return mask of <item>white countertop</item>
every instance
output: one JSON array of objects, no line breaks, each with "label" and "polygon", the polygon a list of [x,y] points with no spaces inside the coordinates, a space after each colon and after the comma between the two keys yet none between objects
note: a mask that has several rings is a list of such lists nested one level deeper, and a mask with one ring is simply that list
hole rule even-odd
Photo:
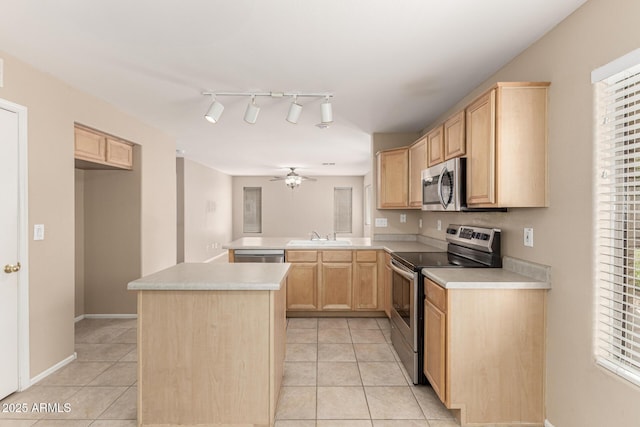
[{"label": "white countertop", "polygon": [[423,275],[427,277],[443,287],[449,289],[551,289],[550,283],[533,279],[501,268],[426,268],[422,270]]},{"label": "white countertop", "polygon": [[295,250],[364,250],[368,249],[377,250],[385,250],[388,252],[442,252],[443,249],[413,241],[373,241],[369,238],[338,238],[338,240],[347,240],[351,242],[351,245],[333,245],[329,242],[315,245],[288,245],[289,241],[294,240],[305,240],[300,238],[270,237],[244,237],[231,242],[223,246],[223,248],[232,250],[243,249],[272,249]]},{"label": "white countertop", "polygon": [[281,283],[288,273],[290,263],[182,263],[128,283],[128,290],[279,290]]}]

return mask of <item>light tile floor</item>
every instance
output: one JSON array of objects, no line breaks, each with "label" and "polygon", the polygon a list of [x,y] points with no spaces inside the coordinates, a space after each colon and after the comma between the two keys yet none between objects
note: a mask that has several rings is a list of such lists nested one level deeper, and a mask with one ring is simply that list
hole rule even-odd
[{"label": "light tile floor", "polygon": [[[288,318],[285,374],[276,416],[276,427],[453,427],[459,425],[429,387],[412,385],[391,344],[389,324],[386,319]],[[85,319],[76,323],[75,344],[78,359],[23,392],[14,394],[0,401],[0,427],[54,426],[75,427],[134,427],[136,423],[136,319]],[[34,410],[44,403],[51,405],[41,411]],[[28,410],[18,414],[16,404]],[[64,403],[69,404],[70,412],[65,412]]]},{"label": "light tile floor", "polygon": [[287,327],[287,348],[283,384],[276,415],[276,427],[453,427],[459,425],[452,415],[438,399],[429,386],[414,386],[410,381],[407,374],[390,342],[390,327],[387,319],[359,318],[290,318]]}]

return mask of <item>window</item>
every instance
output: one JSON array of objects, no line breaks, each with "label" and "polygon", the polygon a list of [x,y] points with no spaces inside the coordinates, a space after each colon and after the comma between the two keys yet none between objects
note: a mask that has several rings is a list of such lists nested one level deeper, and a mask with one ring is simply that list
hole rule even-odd
[{"label": "window", "polygon": [[334,231],[340,233],[352,233],[352,187],[334,187]]},{"label": "window", "polygon": [[596,133],[597,183],[596,187],[597,233],[596,261],[597,271],[595,346],[596,359],[599,364],[634,383],[640,385],[640,65],[631,66],[629,62],[632,58],[635,64],[640,64],[640,50],[595,71],[591,76],[596,86],[597,120]]},{"label": "window", "polygon": [[243,233],[262,233],[262,224],[261,220],[262,214],[262,206],[261,187],[243,187]]}]

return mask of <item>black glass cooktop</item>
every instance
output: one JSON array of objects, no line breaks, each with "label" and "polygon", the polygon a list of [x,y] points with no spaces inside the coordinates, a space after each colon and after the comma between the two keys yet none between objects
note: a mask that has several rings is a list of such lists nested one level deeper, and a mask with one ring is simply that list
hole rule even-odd
[{"label": "black glass cooktop", "polygon": [[423,268],[437,267],[462,268],[480,268],[487,267],[487,265],[447,252],[393,252],[392,257],[400,262],[407,267],[415,271],[419,271]]}]

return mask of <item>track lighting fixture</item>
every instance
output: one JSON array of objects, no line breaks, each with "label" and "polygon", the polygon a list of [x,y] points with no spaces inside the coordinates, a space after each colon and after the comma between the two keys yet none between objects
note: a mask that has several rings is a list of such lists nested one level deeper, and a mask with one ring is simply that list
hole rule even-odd
[{"label": "track lighting fixture", "polygon": [[293,101],[290,106],[289,109],[286,120],[291,123],[296,125],[298,121],[302,111],[302,105],[298,104],[297,101],[297,95],[293,96]]},{"label": "track lighting fixture", "polygon": [[329,96],[325,97],[325,101],[321,105],[321,123],[326,124],[332,123],[333,122],[332,111],[332,106],[329,100]]},{"label": "track lighting fixture", "polygon": [[245,112],[244,119],[247,123],[254,124],[256,123],[258,115],[260,111],[260,107],[255,104],[255,96],[252,96],[251,99],[250,103],[248,104]]},{"label": "track lighting fixture", "polygon": [[217,123],[223,112],[224,108],[224,106],[218,101],[214,98],[214,102],[213,102],[205,115],[205,119],[212,123]]},{"label": "track lighting fixture", "polygon": [[255,102],[255,98],[259,96],[268,96],[272,98],[276,98],[289,97],[293,99],[288,111],[286,118],[287,121],[293,124],[297,123],[300,117],[303,107],[298,101],[298,97],[324,98],[324,102],[321,105],[321,122],[317,126],[325,128],[333,122],[332,111],[332,106],[329,99],[333,97],[333,93],[312,93],[266,92],[262,93],[224,92],[215,92],[211,91],[202,93],[203,95],[212,96],[214,100],[204,117],[211,123],[217,123],[222,114],[224,107],[217,99],[217,97],[224,96],[245,96],[252,97],[245,111],[244,119],[247,123],[254,124],[256,123],[260,108]]}]

